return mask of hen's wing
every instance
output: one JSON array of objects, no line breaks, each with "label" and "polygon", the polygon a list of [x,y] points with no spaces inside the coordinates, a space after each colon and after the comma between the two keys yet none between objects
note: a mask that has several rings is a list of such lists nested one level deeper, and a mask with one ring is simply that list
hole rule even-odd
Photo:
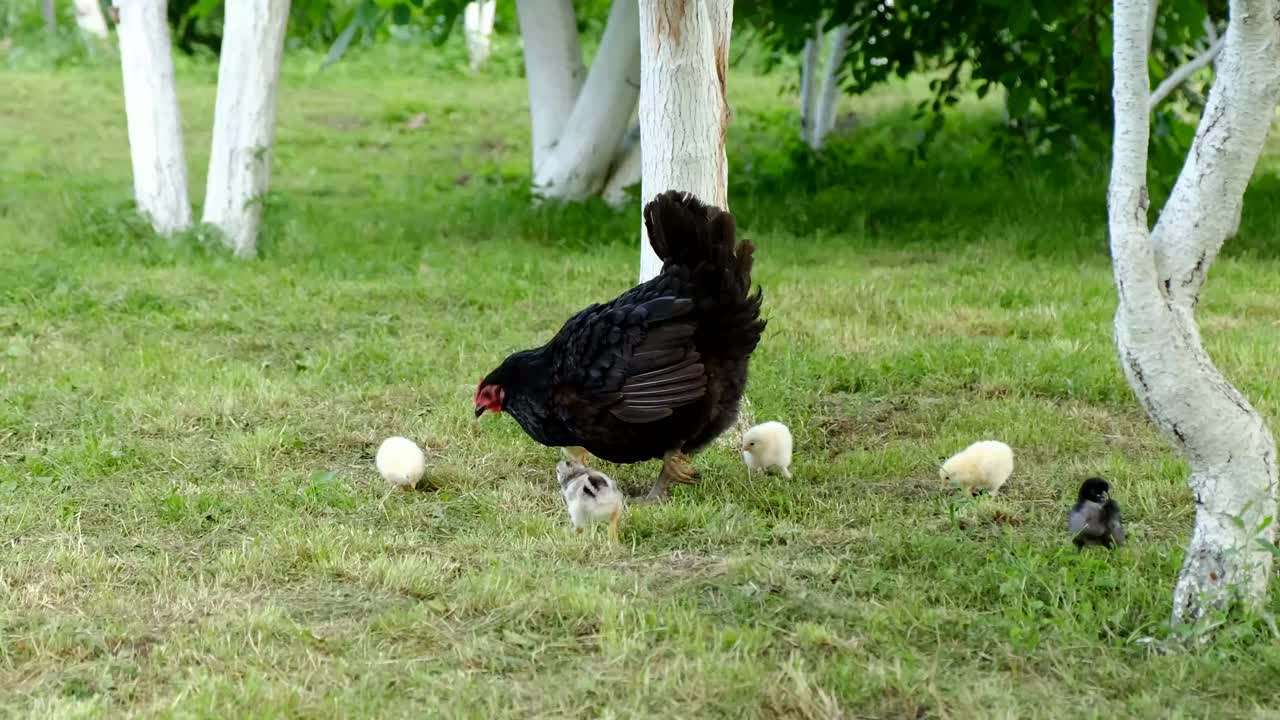
[{"label": "hen's wing", "polygon": [[570,320],[553,341],[556,346],[554,366],[556,398],[567,415],[591,414],[606,409],[618,420],[640,425],[669,417],[675,409],[697,401],[706,393],[705,369],[692,342],[698,325],[693,317],[694,301],[671,291],[654,297],[624,295],[610,304],[589,307]]}]

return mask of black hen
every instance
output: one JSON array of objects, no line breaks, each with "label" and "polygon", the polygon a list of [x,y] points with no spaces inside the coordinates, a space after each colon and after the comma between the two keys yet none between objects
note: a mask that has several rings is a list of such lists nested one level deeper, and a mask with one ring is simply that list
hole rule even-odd
[{"label": "black hen", "polygon": [[1069,518],[1069,528],[1074,544],[1079,552],[1085,545],[1100,545],[1108,548],[1119,547],[1124,542],[1124,530],[1120,510],[1117,502],[1109,497],[1109,485],[1103,478],[1093,477],[1086,480],[1080,488],[1077,501],[1071,511]]},{"label": "black hen", "polygon": [[530,437],[544,445],[563,448],[581,457],[584,450],[611,462],[628,464],[663,457],[663,468],[649,496],[655,499],[665,496],[668,482],[694,483],[699,478],[686,457],[706,446],[735,422],[748,375],[748,363],[767,323],[760,318],[761,290],[750,293],[754,246],[748,241],[736,243],[734,216],[682,192],[668,191],[647,204],[642,215],[653,249],[664,264],[661,273],[605,304],[592,305],[574,315],[544,347],[514,353],[480,382],[475,398],[477,418],[486,410],[511,414]]}]

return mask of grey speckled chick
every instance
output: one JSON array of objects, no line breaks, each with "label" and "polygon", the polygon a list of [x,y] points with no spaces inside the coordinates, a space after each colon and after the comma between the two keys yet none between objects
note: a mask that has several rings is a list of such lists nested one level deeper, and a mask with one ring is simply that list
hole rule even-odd
[{"label": "grey speckled chick", "polygon": [[1077,501],[1070,512],[1069,527],[1073,542],[1079,552],[1085,545],[1100,545],[1108,548],[1119,547],[1124,542],[1124,532],[1120,510],[1117,502],[1109,497],[1109,484],[1101,477],[1091,477],[1082,484]]}]

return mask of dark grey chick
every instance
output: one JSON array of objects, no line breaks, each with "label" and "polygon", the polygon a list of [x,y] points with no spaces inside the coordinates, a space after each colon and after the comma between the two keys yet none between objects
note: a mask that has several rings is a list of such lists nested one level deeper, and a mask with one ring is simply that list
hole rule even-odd
[{"label": "dark grey chick", "polygon": [[1079,552],[1085,545],[1101,545],[1110,549],[1121,545],[1125,537],[1120,510],[1117,502],[1109,497],[1109,484],[1101,477],[1091,477],[1082,484],[1076,502],[1071,511],[1069,519],[1069,528],[1073,542]]}]

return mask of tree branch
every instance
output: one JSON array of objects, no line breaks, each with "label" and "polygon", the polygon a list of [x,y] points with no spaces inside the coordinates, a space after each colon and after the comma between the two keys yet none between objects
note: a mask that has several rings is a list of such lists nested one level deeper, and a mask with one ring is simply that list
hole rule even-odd
[{"label": "tree branch", "polygon": [[1231,20],[1219,42],[1224,44],[1217,58],[1217,71],[1191,150],[1153,233],[1157,272],[1170,302],[1187,310],[1195,305],[1208,270],[1225,240],[1237,231],[1243,202],[1243,195],[1260,156],[1280,94],[1280,27],[1271,19],[1277,10],[1275,0],[1235,0],[1230,5]]},{"label": "tree branch", "polygon": [[1148,112],[1153,112],[1158,105],[1179,86],[1186,82],[1193,74],[1212,63],[1224,46],[1226,41],[1226,36],[1224,35],[1212,40],[1207,50],[1196,57],[1180,66],[1167,76],[1157,87],[1148,100]]}]

